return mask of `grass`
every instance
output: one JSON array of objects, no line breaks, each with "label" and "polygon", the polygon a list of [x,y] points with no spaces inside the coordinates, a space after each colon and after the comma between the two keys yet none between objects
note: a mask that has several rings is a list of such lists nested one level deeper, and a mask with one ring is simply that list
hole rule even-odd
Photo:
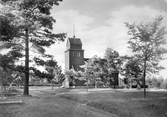
[{"label": "grass", "polygon": [[[19,98],[25,103],[21,104],[14,104],[4,105],[0,105],[0,117],[100,117],[102,116],[97,116],[98,113],[99,115],[101,111],[97,113],[96,114],[97,110],[95,111],[89,111],[89,108],[83,108],[81,107],[83,106],[78,103],[71,101],[65,100],[67,99],[60,98],[49,93],[49,96],[48,93],[44,93],[44,96],[42,97],[34,96],[30,96],[26,97],[22,96],[18,97]],[[110,115],[106,117],[117,117],[115,116]]]},{"label": "grass", "polygon": [[[57,89],[51,90],[50,88],[44,87],[34,87],[33,92],[30,91],[30,94],[36,93],[40,95],[32,96],[16,96],[15,99],[18,99],[23,101],[23,103],[21,104],[6,104],[0,105],[0,117],[98,117],[95,115],[93,115],[94,111],[92,112],[90,112],[88,108],[84,109],[81,107],[83,106],[78,103],[71,101],[65,100],[67,99],[60,98],[57,96],[55,96],[55,94],[60,93],[64,93],[69,91],[69,89]],[[116,117],[114,116],[109,116],[112,117]],[[107,117],[109,117],[108,115]]]},{"label": "grass", "polygon": [[[90,107],[91,106],[119,116],[122,117],[164,117],[164,116],[167,111],[167,92],[157,91],[153,91],[147,92],[147,99],[143,99],[143,92],[138,91],[122,90],[106,90],[96,91],[90,90],[88,93],[81,89],[75,89],[70,91],[69,89],[61,89],[57,90],[55,89],[53,90],[48,87],[32,87],[31,89],[38,91],[39,96],[27,96],[29,97],[21,96],[11,96],[10,98],[18,99],[23,101],[23,104],[8,104],[0,105],[0,117],[47,117],[45,116],[52,117],[86,117],[88,116],[93,117],[89,111],[88,111]],[[86,106],[86,110],[80,109],[82,108],[82,104],[84,105],[89,105],[87,108],[87,106]],[[86,115],[86,113],[90,114],[91,115]],[[56,97],[55,94],[59,94]],[[70,100],[72,101],[67,101]],[[80,103],[75,103],[78,102]]]},{"label": "grass", "polygon": [[[125,92],[121,90],[112,91],[114,90],[110,91],[106,91],[83,93],[72,93],[62,94],[58,96],[64,98],[71,100],[78,101],[76,102],[84,103],[90,106],[109,112],[113,114],[119,115],[121,117],[163,117],[167,111],[167,92],[158,92],[150,91],[152,92],[147,92],[147,99],[143,99],[143,92],[138,91],[130,92]],[[163,95],[163,99],[162,97]]]},{"label": "grass", "polygon": [[[9,93],[9,91],[3,92],[5,91],[0,90],[0,117],[13,117],[13,114],[9,108],[11,107],[11,104],[1,104],[4,102],[18,101],[18,97],[16,95],[20,94],[20,92],[12,88]],[[12,104],[13,106],[16,104]]]}]

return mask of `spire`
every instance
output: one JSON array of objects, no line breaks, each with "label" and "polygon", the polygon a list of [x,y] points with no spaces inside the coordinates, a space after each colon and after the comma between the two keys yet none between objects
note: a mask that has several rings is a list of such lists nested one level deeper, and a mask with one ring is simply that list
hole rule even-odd
[{"label": "spire", "polygon": [[75,38],[75,23],[73,26],[73,38]]}]

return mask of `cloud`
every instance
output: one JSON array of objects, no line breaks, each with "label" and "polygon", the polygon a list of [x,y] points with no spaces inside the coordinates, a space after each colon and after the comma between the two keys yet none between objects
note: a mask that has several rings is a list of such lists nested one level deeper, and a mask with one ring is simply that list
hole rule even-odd
[{"label": "cloud", "polygon": [[90,30],[82,32],[82,35],[80,35],[84,44],[85,49],[86,47],[85,55],[89,57],[97,54],[98,55],[102,57],[103,57],[105,49],[108,47],[110,47],[114,49],[120,53],[120,55],[125,55],[129,53],[131,52],[129,51],[131,50],[127,49],[127,42],[129,38],[129,37],[127,34],[127,29],[125,26],[124,22],[130,22],[128,23],[139,22],[144,22],[149,21],[155,18],[156,16],[161,15],[165,17],[164,24],[165,24],[167,18],[165,16],[167,15],[165,12],[161,12],[157,10],[147,7],[137,8],[133,6],[127,6],[118,11],[111,12],[110,15],[110,19],[107,19],[103,22],[105,22],[105,25],[104,26],[100,26]]},{"label": "cloud", "polygon": [[72,10],[65,10],[67,11],[62,11],[55,13],[51,14],[54,15],[52,16],[56,18],[56,23],[54,25],[54,31],[57,32],[67,32],[69,36],[73,36],[73,28],[75,24],[75,29],[76,33],[75,31],[76,34],[81,33],[82,33],[82,31],[87,29],[88,27],[89,29],[89,24],[93,22],[93,18],[87,16],[81,15],[76,11]]},{"label": "cloud", "polygon": [[[75,23],[75,31],[76,37],[81,38],[83,45],[83,49],[85,49],[85,57],[89,58],[95,55],[102,57],[104,56],[105,48],[109,47],[114,49],[120,53],[120,55],[126,55],[132,52],[127,48],[127,42],[129,38],[127,34],[127,29],[125,26],[124,22],[130,22],[128,23],[139,22],[145,22],[150,21],[156,17],[156,16],[160,15],[164,16],[164,19],[163,24],[167,24],[167,13],[163,11],[156,10],[146,6],[144,7],[135,7],[131,5],[129,6],[123,7],[118,11],[111,11],[109,15],[109,18],[104,20],[102,24],[105,24],[100,26],[95,27],[91,27],[91,24],[98,19],[95,19],[92,14],[92,17],[80,14],[80,13],[74,10],[67,10],[56,12],[52,14],[56,19],[56,24],[54,24],[54,29],[55,33],[60,32],[66,32],[68,33],[67,37],[72,37],[73,35],[73,26]],[[59,63],[59,64],[63,65],[62,67],[64,68],[64,54],[66,42],[65,43],[57,44],[53,46],[50,50],[51,53],[55,55],[55,57]]]},{"label": "cloud", "polygon": [[[72,10],[67,10],[63,11],[57,12],[52,11],[52,16],[56,19],[56,23],[53,25],[54,29],[54,33],[67,33],[67,37],[73,37],[73,27],[75,24],[75,33],[76,35],[80,35],[82,33],[86,30],[90,28],[89,25],[93,20],[93,18],[87,16],[81,15],[80,16],[79,12]],[[54,55],[56,60],[57,60],[59,65],[61,65],[64,70],[64,62],[65,62],[64,58],[64,53],[66,49],[66,41],[64,42],[62,42],[54,44],[53,46],[48,49],[47,48],[47,53]]]},{"label": "cloud", "polygon": [[163,0],[166,2],[167,4],[167,0]]}]

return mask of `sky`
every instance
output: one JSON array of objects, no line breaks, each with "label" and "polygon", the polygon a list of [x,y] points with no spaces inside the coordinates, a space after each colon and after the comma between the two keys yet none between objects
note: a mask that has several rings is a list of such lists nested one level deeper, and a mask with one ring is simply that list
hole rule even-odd
[{"label": "sky", "polygon": [[[75,35],[76,37],[81,39],[83,46],[85,58],[90,58],[96,55],[102,58],[104,57],[105,50],[109,47],[114,49],[114,50],[118,51],[121,56],[127,55],[131,55],[131,51],[127,47],[127,42],[130,38],[127,34],[128,29],[125,26],[125,22],[133,23],[136,22],[136,23],[152,21],[156,17],[160,15],[164,17],[162,24],[163,26],[167,26],[167,0],[63,0],[59,6],[54,6],[50,14],[56,19],[56,23],[54,23],[53,28],[53,33],[67,33],[67,37],[64,42],[58,42],[47,49],[47,53],[54,55],[55,58],[60,66],[62,66],[63,72],[65,67],[65,55],[66,45],[67,38],[72,37]],[[160,64],[166,68],[166,69],[160,72],[160,75],[167,79],[167,60],[163,60]],[[165,37],[167,40],[167,35]]]},{"label": "sky", "polygon": [[[57,43],[47,50],[47,52],[54,55],[56,60],[57,60],[59,65],[61,65],[63,70],[65,65],[65,55],[64,53],[66,49],[66,42],[68,37],[76,36],[76,38],[80,38],[83,44],[82,48],[86,51],[84,53],[86,58],[90,58],[96,55],[102,58],[104,57],[104,53],[107,48],[112,48],[117,51],[118,51],[121,56],[126,55],[130,55],[131,51],[127,47],[127,42],[129,38],[127,34],[127,29],[124,22],[134,23],[133,22],[139,23],[142,22],[147,22],[151,21],[156,17],[160,15],[164,17],[162,24],[165,27],[167,23],[167,0],[63,0],[59,6],[54,6],[52,10],[52,16],[56,19],[56,23],[53,25],[53,29],[54,33],[63,33],[63,32],[67,33],[67,39],[63,42]],[[160,72],[160,76],[167,77],[167,69]],[[167,68],[167,60],[161,61],[161,65]],[[164,37],[167,39],[167,36]]]}]

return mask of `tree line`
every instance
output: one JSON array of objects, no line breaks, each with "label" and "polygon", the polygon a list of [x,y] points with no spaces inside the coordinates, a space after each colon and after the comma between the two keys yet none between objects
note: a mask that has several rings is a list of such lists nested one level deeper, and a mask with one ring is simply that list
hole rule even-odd
[{"label": "tree line", "polygon": [[[13,78],[24,85],[24,95],[29,95],[29,78],[47,78],[50,82],[55,81],[55,76],[59,79],[64,79],[61,72],[61,68],[53,56],[46,53],[46,49],[58,41],[63,41],[66,37],[66,33],[61,33],[57,34],[53,32],[53,25],[56,21],[51,15],[50,11],[54,5],[57,6],[63,0],[21,0],[1,0],[0,3],[3,6],[0,10],[0,48],[1,50],[5,49],[9,50],[4,54],[0,54],[0,62],[1,78],[6,77],[6,78],[3,82],[7,79]],[[144,87],[144,97],[146,97],[146,92],[145,88],[146,84],[146,76],[153,73],[157,73],[164,68],[159,64],[160,61],[165,59],[165,54],[167,53],[165,36],[167,32],[166,31],[164,26],[162,26],[163,16],[159,16],[149,22],[134,23],[132,24],[126,22],[125,25],[128,30],[127,34],[131,37],[128,41],[128,47],[133,51],[133,56],[125,56],[121,57],[118,52],[110,48],[106,49],[104,59],[95,56],[88,60],[83,67],[85,72],[81,73],[79,71],[76,76],[85,76],[80,78],[88,82],[97,84],[97,81],[102,81],[104,84],[108,82],[108,77],[114,81],[113,76],[110,75],[114,72],[118,72],[125,77],[127,82],[130,82],[132,79]],[[44,72],[37,68],[42,65],[45,69]]]},{"label": "tree line", "polygon": [[131,56],[119,56],[119,53],[111,48],[107,48],[105,52],[104,61],[98,57],[96,56],[93,57],[86,62],[84,66],[84,77],[86,82],[93,82],[96,84],[97,79],[100,78],[103,83],[105,82],[102,76],[108,76],[106,77],[115,81],[114,77],[111,76],[111,73],[115,71],[119,71],[119,72],[123,77],[124,75],[124,80],[125,84],[128,84],[132,82],[136,82],[137,85],[144,88],[144,96],[146,99],[146,77],[152,74],[154,74],[158,73],[165,68],[159,64],[161,60],[167,59],[166,58],[167,50],[165,46],[167,42],[165,36],[167,33],[164,26],[162,26],[163,16],[159,16],[152,20],[153,21],[143,23],[143,22],[137,24],[135,23],[132,24],[125,22],[125,26],[126,26],[128,30],[127,34],[131,37],[130,38],[128,42],[128,46],[132,51],[133,55]]}]

